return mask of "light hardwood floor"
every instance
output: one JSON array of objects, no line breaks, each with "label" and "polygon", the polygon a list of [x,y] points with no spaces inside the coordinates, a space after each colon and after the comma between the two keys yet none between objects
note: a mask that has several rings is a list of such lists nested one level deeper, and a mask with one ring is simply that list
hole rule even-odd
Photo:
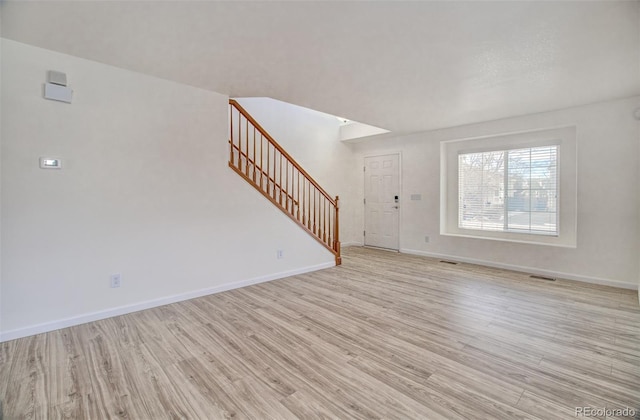
[{"label": "light hardwood floor", "polygon": [[470,419],[575,419],[575,407],[639,408],[640,404],[640,313],[636,292],[568,281],[533,280],[525,274],[464,264],[450,265],[426,258],[360,248],[346,248],[342,266],[231,291],[0,344],[0,393],[5,419],[40,418],[100,419],[104,418],[155,419],[174,418],[207,419],[230,418],[281,419],[299,418]]}]

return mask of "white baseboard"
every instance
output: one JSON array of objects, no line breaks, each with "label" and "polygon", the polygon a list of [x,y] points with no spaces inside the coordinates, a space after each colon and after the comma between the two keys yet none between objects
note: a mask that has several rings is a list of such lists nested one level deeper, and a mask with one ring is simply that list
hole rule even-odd
[{"label": "white baseboard", "polygon": [[12,330],[0,333],[0,342],[2,342],[56,330],[121,315],[165,305],[195,298],[261,283],[327,268],[335,267],[334,261],[315,265],[239,281],[184,293],[103,310],[58,320]]},{"label": "white baseboard", "polygon": [[341,245],[342,248],[346,247],[355,246],[363,246],[363,242],[354,241],[350,241],[348,242],[342,242]]},{"label": "white baseboard", "polygon": [[578,281],[595,284],[634,290],[638,290],[638,285],[618,280],[614,280],[562,272],[517,265],[500,263],[485,260],[470,258],[456,256],[402,248],[399,252],[408,254],[424,256],[449,260],[458,262],[474,264],[497,268],[505,269],[532,274]]}]

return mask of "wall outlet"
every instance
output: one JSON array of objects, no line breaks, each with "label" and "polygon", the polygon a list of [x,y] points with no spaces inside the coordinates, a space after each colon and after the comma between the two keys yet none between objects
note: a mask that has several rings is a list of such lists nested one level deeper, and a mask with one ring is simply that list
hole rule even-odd
[{"label": "wall outlet", "polygon": [[429,243],[430,241],[430,240],[429,236],[425,236],[425,243]]},{"label": "wall outlet", "polygon": [[277,259],[283,259],[284,257],[284,251],[282,250],[277,250]]},{"label": "wall outlet", "polygon": [[121,274],[117,273],[118,274],[112,274],[110,277],[110,287],[113,288],[119,288],[121,285]]}]

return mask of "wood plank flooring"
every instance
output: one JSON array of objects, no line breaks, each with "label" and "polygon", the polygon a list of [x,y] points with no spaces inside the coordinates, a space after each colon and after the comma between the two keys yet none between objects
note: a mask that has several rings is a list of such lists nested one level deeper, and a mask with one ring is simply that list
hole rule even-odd
[{"label": "wood plank flooring", "polygon": [[449,265],[433,259],[353,247],[345,249],[342,266],[187,301],[0,344],[0,395],[5,419],[95,419],[120,418],[152,420],[170,418],[199,419],[315,419],[575,419],[575,407],[640,408],[640,312],[636,292],[563,280],[552,282],[531,279],[525,274],[465,264]]}]

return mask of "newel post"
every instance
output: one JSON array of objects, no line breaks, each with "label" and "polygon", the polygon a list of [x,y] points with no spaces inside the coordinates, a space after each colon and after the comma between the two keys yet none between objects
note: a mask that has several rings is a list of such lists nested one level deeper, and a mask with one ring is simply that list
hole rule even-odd
[{"label": "newel post", "polygon": [[341,247],[339,239],[339,196],[336,196],[335,201],[335,212],[334,235],[334,245],[333,247],[336,253],[336,265],[341,265]]},{"label": "newel post", "polygon": [[233,149],[233,108],[231,104],[229,106],[230,126],[230,139],[229,137],[230,154],[229,163],[233,165],[233,154],[234,156]]}]

